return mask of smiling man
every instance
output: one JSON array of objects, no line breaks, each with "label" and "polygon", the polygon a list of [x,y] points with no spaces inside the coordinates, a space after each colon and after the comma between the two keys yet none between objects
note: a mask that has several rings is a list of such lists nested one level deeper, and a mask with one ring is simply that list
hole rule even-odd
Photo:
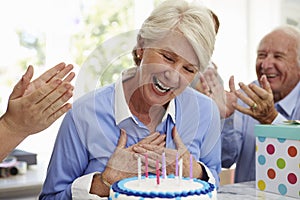
[{"label": "smiling man", "polygon": [[293,26],[285,25],[277,28],[261,39],[257,51],[256,68],[257,80],[250,84],[239,83],[240,91],[235,91],[233,78],[231,78],[231,91],[226,94],[227,100],[234,95],[238,98],[238,102],[227,102],[227,105],[232,104],[235,110],[231,116],[225,120],[225,124],[221,135],[222,139],[222,167],[229,167],[236,162],[235,182],[239,182],[255,180],[255,141],[254,128],[256,124],[276,124],[281,123],[285,120],[300,119],[300,86],[299,82],[300,78],[300,31]]}]

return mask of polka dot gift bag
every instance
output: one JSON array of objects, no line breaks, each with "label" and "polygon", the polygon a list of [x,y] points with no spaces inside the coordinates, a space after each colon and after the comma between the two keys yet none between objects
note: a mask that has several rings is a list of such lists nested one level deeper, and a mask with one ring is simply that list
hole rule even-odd
[{"label": "polka dot gift bag", "polygon": [[255,129],[256,141],[256,188],[263,191],[272,192],[286,196],[296,197],[300,199],[300,125],[256,125]]}]

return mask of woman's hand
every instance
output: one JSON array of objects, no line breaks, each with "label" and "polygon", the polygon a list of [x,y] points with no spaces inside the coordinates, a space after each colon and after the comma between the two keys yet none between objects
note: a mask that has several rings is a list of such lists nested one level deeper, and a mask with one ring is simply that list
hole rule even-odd
[{"label": "woman's hand", "polygon": [[135,150],[139,146],[146,145],[155,146],[158,148],[163,148],[165,145],[165,135],[157,132],[150,135],[139,142],[127,148],[126,148],[127,139],[127,135],[125,130],[121,130],[121,132],[117,147],[116,147],[115,151],[109,160],[107,164],[106,168],[103,173],[103,176],[107,177],[110,183],[112,183],[124,178],[135,176],[137,175],[137,159],[139,156],[144,158],[143,154],[146,151],[142,151],[139,155]]},{"label": "woman's hand", "polygon": [[[175,174],[176,168],[176,157],[178,154],[178,159],[182,158],[183,160],[183,176],[188,177],[189,177],[190,173],[189,168],[190,170],[190,155],[191,155],[182,141],[177,131],[176,127],[174,127],[172,131],[172,133],[173,139],[177,149],[173,149],[165,148],[165,146],[159,143],[155,144],[147,143],[143,144],[135,145],[133,149],[137,154],[143,155],[147,154],[148,156],[148,166],[149,172],[153,172],[154,173],[156,169],[156,160],[159,160],[160,165],[159,166],[161,169],[162,163],[161,165],[163,151],[165,154],[166,164],[166,168],[167,174]],[[193,158],[193,177],[201,178],[202,176],[202,169],[199,163]],[[144,164],[144,156],[142,156],[142,160]]]},{"label": "woman's hand", "polygon": [[[142,145],[150,144],[151,145],[156,145],[160,147],[165,145],[165,135],[157,132],[150,135],[139,142],[127,148],[126,148],[127,139],[127,135],[125,130],[121,130],[119,140],[116,148],[109,160],[104,171],[102,173],[102,181],[98,174],[93,177],[92,185],[89,193],[100,195],[101,197],[108,196],[109,188],[106,184],[112,184],[117,181],[128,177],[137,176],[137,161],[138,157],[143,155],[137,154],[134,150],[137,146]],[[108,183],[104,183],[103,178],[106,182]]]}]

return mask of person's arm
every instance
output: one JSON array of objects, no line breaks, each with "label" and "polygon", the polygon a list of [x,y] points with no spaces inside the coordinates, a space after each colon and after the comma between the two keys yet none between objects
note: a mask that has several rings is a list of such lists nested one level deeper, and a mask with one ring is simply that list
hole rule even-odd
[{"label": "person's arm", "polygon": [[242,113],[238,112],[234,112],[230,117],[225,119],[221,134],[222,148],[222,156],[221,154],[222,162],[222,167],[226,168],[230,168],[233,164],[237,162],[238,157],[242,147],[243,141],[243,136],[242,132],[243,132],[242,126],[243,122]]},{"label": "person's arm", "polygon": [[[7,154],[29,135],[39,132],[50,126],[51,124],[67,111],[71,108],[71,104],[66,102],[72,97],[73,86],[69,83],[75,76],[74,72],[69,72],[73,69],[73,65],[65,65],[64,63],[60,63],[46,72],[38,78],[32,82],[30,82],[33,75],[33,67],[29,66],[26,72],[22,77],[22,78],[16,85],[11,93],[6,111],[0,119],[0,160],[4,159]],[[65,77],[66,76],[65,80],[60,80]]]}]

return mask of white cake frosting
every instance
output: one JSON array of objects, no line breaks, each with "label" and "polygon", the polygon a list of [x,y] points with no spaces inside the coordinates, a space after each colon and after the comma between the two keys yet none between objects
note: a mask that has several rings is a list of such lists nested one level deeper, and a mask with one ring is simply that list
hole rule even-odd
[{"label": "white cake frosting", "polygon": [[215,186],[209,183],[198,179],[194,179],[184,178],[179,180],[178,178],[171,175],[164,179],[160,178],[160,182],[158,185],[156,180],[156,176],[149,176],[149,178],[142,177],[141,181],[136,177],[129,178],[121,180],[112,185],[110,192],[109,200],[162,200],[160,199],[169,200],[173,199],[176,200],[206,200],[217,199],[216,196],[217,195]]}]

